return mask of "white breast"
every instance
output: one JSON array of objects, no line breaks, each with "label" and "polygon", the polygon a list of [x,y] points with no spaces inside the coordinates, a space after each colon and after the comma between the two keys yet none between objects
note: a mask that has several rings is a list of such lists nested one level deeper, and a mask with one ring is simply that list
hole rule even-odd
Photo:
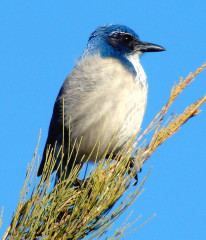
[{"label": "white breast", "polygon": [[139,61],[139,54],[135,54],[135,55],[130,56],[127,58],[133,65],[135,69],[136,73],[135,79],[134,77],[133,79],[133,83],[131,83],[131,85],[133,84],[133,88],[128,95],[127,99],[125,99],[125,103],[127,106],[127,115],[120,131],[119,132],[119,138],[121,139],[125,139],[125,141],[126,145],[128,141],[132,139],[132,137],[136,134],[140,127],[142,122],[146,107],[147,102],[147,98],[148,86],[146,79],[146,75],[142,66]]},{"label": "white breast", "polygon": [[[103,155],[115,134],[114,144],[117,143],[117,150],[119,150],[126,145],[137,132],[142,122],[147,100],[147,89],[146,76],[138,60],[136,63],[134,59],[130,60],[134,64],[137,74],[136,79],[116,58],[101,58],[98,56],[94,56],[79,62],[76,67],[65,81],[64,86],[64,93],[62,96],[65,100],[65,112],[66,118],[65,123],[68,127],[71,126],[72,140],[73,142],[75,138],[80,139],[83,135],[83,140],[81,144],[80,155],[89,155],[97,141],[100,141],[99,156]],[[69,116],[71,116],[71,123],[69,123]],[[99,135],[101,138],[97,139]]]},{"label": "white breast", "polygon": [[136,54],[130,55],[126,58],[133,64],[131,65],[133,65],[136,72],[136,76],[135,81],[136,79],[137,84],[147,85],[146,76],[146,75],[143,68],[141,64],[140,65],[139,55],[137,52]]}]

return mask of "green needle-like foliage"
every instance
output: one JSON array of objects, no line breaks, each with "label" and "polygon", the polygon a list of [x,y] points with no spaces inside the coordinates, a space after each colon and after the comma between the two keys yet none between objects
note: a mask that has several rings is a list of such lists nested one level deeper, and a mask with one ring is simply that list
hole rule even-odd
[{"label": "green needle-like foliage", "polygon": [[[129,146],[116,156],[116,160],[112,160],[112,154],[108,159],[99,161],[95,169],[91,170],[86,180],[82,184],[76,185],[80,169],[79,165],[74,166],[70,174],[66,179],[63,171],[61,175],[62,180],[58,181],[56,185],[52,188],[55,176],[51,173],[57,157],[53,155],[54,149],[48,149],[47,154],[47,162],[40,181],[37,185],[35,161],[37,156],[38,144],[31,164],[28,168],[24,185],[21,194],[20,200],[10,225],[4,235],[2,239],[83,239],[86,237],[90,239],[99,239],[106,233],[113,223],[132,203],[137,198],[141,192],[142,186],[146,178],[132,192],[130,189],[134,184],[134,170],[130,170],[130,156],[133,151],[134,157],[140,168],[144,163],[158,147],[172,135],[179,130],[182,125],[190,118],[196,115],[200,112],[199,108],[206,99],[206,95],[192,105],[186,108],[182,114],[178,115],[170,115],[165,121],[165,116],[170,106],[178,96],[194,79],[206,66],[206,63],[193,74],[190,74],[184,81],[180,79],[179,83],[173,87],[168,101],[144,132],[139,136],[132,140]],[[114,235],[110,239],[119,239],[130,225],[124,224],[121,228],[117,229]],[[114,205],[127,191],[131,191],[128,197],[122,202]],[[153,132],[151,139],[145,144],[140,144],[140,140],[145,142],[145,136]],[[33,191],[31,192],[30,186],[33,186]],[[0,217],[0,225],[1,221],[2,217]]]}]

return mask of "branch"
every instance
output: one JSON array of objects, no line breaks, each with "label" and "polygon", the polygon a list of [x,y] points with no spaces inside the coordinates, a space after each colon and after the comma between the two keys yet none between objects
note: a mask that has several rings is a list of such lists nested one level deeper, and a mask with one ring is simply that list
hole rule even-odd
[{"label": "branch", "polygon": [[[115,209],[111,209],[114,205],[121,197],[127,191],[134,185],[134,169],[129,174],[131,152],[135,149],[134,157],[141,166],[161,144],[178,131],[182,125],[192,117],[200,113],[200,107],[206,100],[206,95],[185,109],[181,115],[170,114],[166,120],[165,118],[169,108],[179,95],[194,79],[206,66],[206,63],[198,69],[184,80],[180,79],[179,83],[174,85],[171,91],[168,101],[141,135],[139,136],[117,155],[117,161],[114,162],[111,156],[106,160],[99,161],[95,170],[93,170],[88,174],[90,178],[78,187],[74,185],[80,170],[78,164],[73,168],[68,178],[60,182],[53,188],[50,188],[55,176],[51,176],[52,170],[56,160],[53,149],[48,149],[47,154],[46,166],[39,184],[36,186],[36,178],[34,182],[33,179],[36,174],[36,170],[34,164],[36,158],[39,141],[31,164],[28,168],[25,182],[17,209],[9,227],[3,236],[3,240],[10,239],[36,239],[41,237],[45,239],[82,239],[90,234],[90,239],[95,238],[99,238],[107,232],[111,225],[133,202],[142,193],[142,187],[147,177],[147,175],[141,184],[121,203]],[[119,239],[122,235],[127,226],[122,226],[111,239]],[[152,137],[146,147],[140,144],[140,140],[146,141],[146,136],[153,131]],[[28,198],[28,193],[33,181],[34,186],[30,198]]]}]

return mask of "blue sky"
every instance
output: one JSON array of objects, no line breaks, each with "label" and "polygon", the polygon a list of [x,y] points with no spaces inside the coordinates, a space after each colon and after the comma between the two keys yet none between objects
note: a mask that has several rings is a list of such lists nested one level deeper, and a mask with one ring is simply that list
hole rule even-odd
[{"label": "blue sky", "polygon": [[[180,76],[185,77],[206,61],[206,0],[174,1],[154,0],[140,1],[136,0],[124,1],[96,1],[92,0],[82,1],[47,1],[13,1],[9,0],[0,2],[0,31],[1,39],[0,50],[1,54],[0,63],[0,108],[1,112],[0,123],[1,132],[0,145],[0,206],[4,206],[4,222],[0,233],[0,237],[8,225],[18,202],[26,171],[27,163],[31,161],[37,141],[40,127],[42,130],[42,136],[39,151],[41,157],[46,138],[53,105],[57,94],[64,80],[72,69],[87,43],[88,37],[97,26],[109,23],[118,23],[127,25],[136,31],[142,40],[155,43],[164,46],[167,52],[145,54],[141,60],[148,78],[149,86],[148,104],[142,128],[146,127],[167,100],[174,82],[178,81]],[[127,237],[127,239],[151,239],[156,240],[169,239],[205,239],[206,231],[205,225],[206,219],[206,190],[205,186],[206,178],[206,103],[201,107],[202,112],[196,117],[187,122],[179,131],[157,150],[143,167],[140,179],[144,177],[151,166],[152,170],[144,186],[144,192],[121,218],[117,222],[116,226],[120,226],[133,208],[132,222],[140,213],[144,216],[135,224],[140,224],[156,213],[156,217],[144,226]],[[170,109],[179,113],[206,93],[206,70],[181,94],[177,101]]]}]

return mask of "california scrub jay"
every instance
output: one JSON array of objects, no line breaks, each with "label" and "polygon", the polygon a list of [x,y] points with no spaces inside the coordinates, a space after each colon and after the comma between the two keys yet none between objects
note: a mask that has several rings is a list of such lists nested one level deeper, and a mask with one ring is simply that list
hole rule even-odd
[{"label": "california scrub jay", "polygon": [[[145,73],[139,61],[140,55],[145,52],[153,52],[164,51],[165,49],[158,45],[141,41],[136,33],[131,29],[126,26],[112,24],[99,27],[92,33],[89,39],[88,44],[76,66],[66,79],[57,97],[54,107],[49,129],[47,141],[45,146],[42,160],[38,172],[39,177],[42,173],[45,164],[47,148],[49,144],[53,149],[56,143],[56,153],[59,152],[64,137],[63,153],[64,151],[63,163],[63,167],[67,164],[69,143],[71,149],[75,143],[75,152],[68,165],[68,175],[74,161],[76,152],[79,152],[75,164],[80,162],[84,155],[85,162],[89,156],[89,161],[95,161],[98,150],[98,156],[97,160],[102,158],[106,151],[110,143],[112,143],[109,149],[108,154],[115,148],[114,155],[126,146],[136,134],[142,122],[147,102],[147,91],[148,87]],[[57,168],[60,158],[59,158],[53,170]],[[63,111],[64,113],[64,133],[63,130]],[[64,110],[62,105],[64,98]],[[56,176],[59,177],[59,171]]]}]

